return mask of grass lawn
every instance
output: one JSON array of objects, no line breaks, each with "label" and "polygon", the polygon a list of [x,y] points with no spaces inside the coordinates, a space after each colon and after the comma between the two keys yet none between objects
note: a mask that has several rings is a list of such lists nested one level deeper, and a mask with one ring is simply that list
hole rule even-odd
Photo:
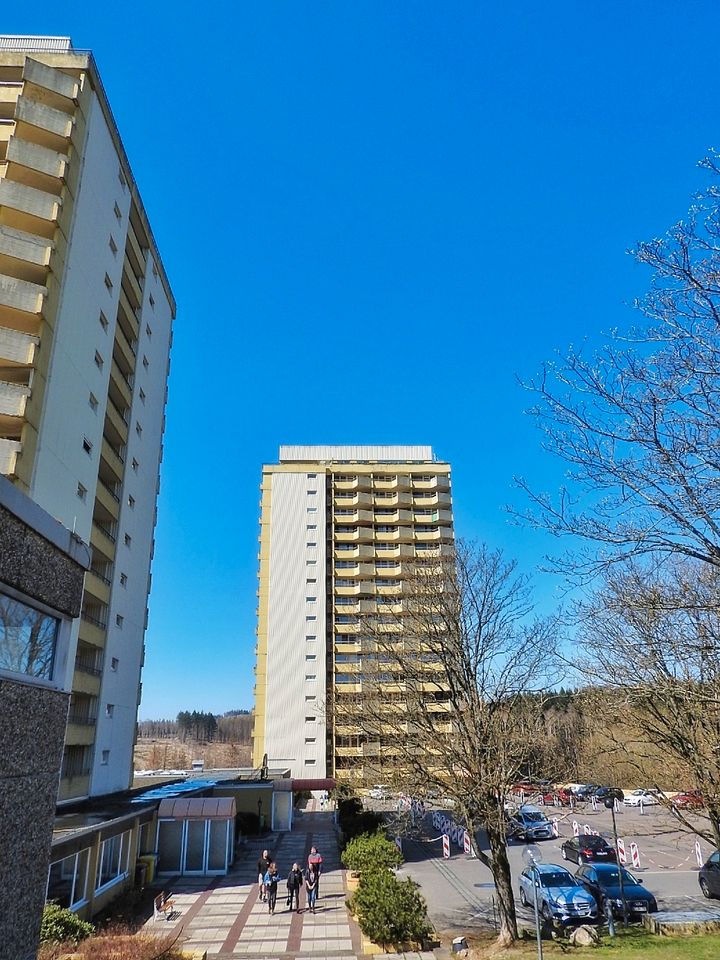
[{"label": "grass lawn", "polygon": [[[600,947],[577,948],[549,941],[543,941],[544,956],[556,960],[562,957],[586,957],[591,960],[656,960],[718,960],[720,956],[720,935],[710,934],[694,936],[663,937],[646,933],[643,929],[633,928],[624,933],[620,932],[614,940],[605,934]],[[535,960],[537,953],[535,940],[527,940],[506,951],[499,950],[491,945],[472,944],[470,960],[500,960],[505,957],[509,960]]]}]

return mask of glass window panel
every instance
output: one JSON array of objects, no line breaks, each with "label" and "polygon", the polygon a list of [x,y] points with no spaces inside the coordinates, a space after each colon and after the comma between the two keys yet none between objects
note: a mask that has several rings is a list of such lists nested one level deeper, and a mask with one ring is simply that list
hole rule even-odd
[{"label": "glass window panel", "polygon": [[228,821],[220,820],[211,820],[209,824],[208,867],[208,871],[226,871],[227,834]]},{"label": "glass window panel", "polygon": [[57,618],[44,614],[22,602],[0,593],[0,668],[45,679],[52,679],[56,644],[59,622]]},{"label": "glass window panel", "polygon": [[158,860],[158,872],[167,873],[179,873],[181,868],[181,857],[183,821],[165,821],[159,821]]},{"label": "glass window panel", "polygon": [[187,872],[197,872],[204,870],[205,832],[206,820],[189,820],[187,823],[187,840],[185,870]]}]

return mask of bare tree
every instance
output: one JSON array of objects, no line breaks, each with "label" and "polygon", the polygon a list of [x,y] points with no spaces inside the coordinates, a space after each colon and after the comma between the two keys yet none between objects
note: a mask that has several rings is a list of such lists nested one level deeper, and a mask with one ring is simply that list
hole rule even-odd
[{"label": "bare tree", "polygon": [[[609,570],[594,597],[580,608],[580,642],[584,654],[580,666],[588,680],[603,684],[606,717],[623,724],[628,732],[623,746],[642,757],[644,744],[650,743],[663,757],[660,769],[670,768],[703,793],[705,812],[689,817],[678,810],[678,820],[686,828],[720,848],[720,569],[710,564],[684,560],[666,560],[652,565],[631,563]],[[654,785],[659,787],[660,774],[655,774]]]},{"label": "bare tree", "polygon": [[395,783],[409,793],[422,794],[433,788],[454,802],[455,815],[463,819],[474,836],[481,829],[487,837],[487,849],[478,850],[479,859],[491,870],[496,886],[500,921],[499,942],[509,944],[518,934],[507,849],[505,801],[509,784],[526,774],[533,743],[543,733],[543,697],[537,694],[546,687],[555,636],[551,624],[532,619],[529,583],[499,551],[462,543],[453,552],[405,564],[401,594],[378,597],[377,608],[360,619],[362,693],[354,697],[335,697],[335,730],[342,731],[344,723],[362,730],[363,765],[374,763],[386,781],[388,768],[395,770]]},{"label": "bare tree", "polygon": [[[589,358],[574,350],[563,360],[547,365],[538,378],[527,384],[538,400],[531,411],[544,433],[544,446],[569,466],[570,485],[556,498],[534,492],[525,480],[518,481],[534,503],[526,518],[557,536],[570,535],[586,544],[582,559],[577,553],[557,562],[567,573],[593,575],[598,569],[627,558],[659,553],[685,556],[720,567],[720,189],[716,181],[697,198],[686,219],[673,227],[664,238],[640,244],[633,255],[654,270],[652,292],[635,304],[643,318],[637,327],[623,334],[615,330],[604,350]],[[700,164],[716,179],[720,174],[718,156],[713,153]]]}]

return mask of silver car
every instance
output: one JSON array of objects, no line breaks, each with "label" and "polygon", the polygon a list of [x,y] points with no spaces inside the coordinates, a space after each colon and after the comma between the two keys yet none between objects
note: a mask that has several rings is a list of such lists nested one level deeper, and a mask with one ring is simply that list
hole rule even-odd
[{"label": "silver car", "polygon": [[566,924],[576,921],[584,922],[597,919],[598,911],[595,899],[578,881],[571,873],[562,866],[542,863],[525,868],[520,877],[520,900],[523,906],[534,906],[535,889],[537,892],[538,910],[545,921]]},{"label": "silver car", "polygon": [[511,817],[508,823],[508,836],[525,841],[532,841],[542,839],[550,839],[553,834],[552,824],[540,809],[531,805],[522,805]]}]

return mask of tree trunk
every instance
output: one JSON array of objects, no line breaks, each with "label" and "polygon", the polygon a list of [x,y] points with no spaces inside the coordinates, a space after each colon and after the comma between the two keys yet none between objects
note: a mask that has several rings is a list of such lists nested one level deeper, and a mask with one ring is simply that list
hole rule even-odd
[{"label": "tree trunk", "polygon": [[507,852],[506,837],[504,832],[494,825],[485,827],[492,859],[492,864],[491,868],[496,889],[499,920],[498,944],[502,946],[510,946],[518,937],[518,931],[510,867]]}]

